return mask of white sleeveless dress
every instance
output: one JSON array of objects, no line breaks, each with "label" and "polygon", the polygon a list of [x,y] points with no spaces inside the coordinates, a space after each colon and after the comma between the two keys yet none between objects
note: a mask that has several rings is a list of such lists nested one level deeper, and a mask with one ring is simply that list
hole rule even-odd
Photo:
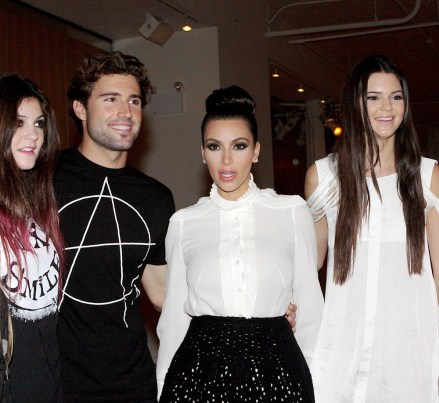
[{"label": "white sleeveless dress", "polygon": [[[423,271],[421,275],[409,275],[406,254],[406,230],[401,201],[398,195],[396,174],[378,178],[382,201],[375,190],[371,179],[367,178],[370,197],[370,218],[363,225],[357,248],[353,274],[343,285],[336,285],[333,280],[333,253],[338,204],[338,185],[334,171],[334,157],[330,155],[316,162],[320,184],[308,200],[315,222],[326,216],[328,223],[328,255],[326,297],[323,321],[311,367],[317,403],[438,403],[438,304],[427,243],[423,261]],[[439,201],[429,189],[435,160],[423,158],[421,168],[423,192],[427,204],[426,213],[433,207],[439,212]]]}]

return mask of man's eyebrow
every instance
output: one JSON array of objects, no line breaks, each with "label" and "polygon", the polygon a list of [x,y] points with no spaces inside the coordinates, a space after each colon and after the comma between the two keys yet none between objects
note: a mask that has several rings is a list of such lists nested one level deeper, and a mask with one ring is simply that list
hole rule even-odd
[{"label": "man's eyebrow", "polygon": [[105,92],[100,94],[99,93],[98,97],[113,96],[121,96],[121,94],[117,92]]},{"label": "man's eyebrow", "polygon": [[[122,94],[118,92],[105,92],[100,94],[99,93],[98,98],[106,97],[109,96],[118,97],[122,96]],[[132,99],[141,99],[141,95],[139,94],[132,94],[127,98]]]}]

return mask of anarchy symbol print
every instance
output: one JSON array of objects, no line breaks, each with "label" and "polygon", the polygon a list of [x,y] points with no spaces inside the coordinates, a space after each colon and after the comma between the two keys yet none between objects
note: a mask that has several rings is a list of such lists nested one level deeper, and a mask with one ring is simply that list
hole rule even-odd
[{"label": "anarchy symbol print", "polygon": [[69,217],[69,221],[74,229],[63,228],[66,236],[66,252],[69,266],[69,270],[64,283],[63,292],[60,304],[60,310],[65,299],[68,298],[82,304],[98,306],[108,306],[114,304],[123,304],[123,319],[127,327],[126,317],[127,305],[140,296],[140,291],[137,286],[142,267],[152,245],[150,232],[147,224],[138,210],[131,204],[119,197],[114,196],[107,177],[105,177],[100,193],[86,196],[70,201],[59,210],[61,221],[64,215]]}]

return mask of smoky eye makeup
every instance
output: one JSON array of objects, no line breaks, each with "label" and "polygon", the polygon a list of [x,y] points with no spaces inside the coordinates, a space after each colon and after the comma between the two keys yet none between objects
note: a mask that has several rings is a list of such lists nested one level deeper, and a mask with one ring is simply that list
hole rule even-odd
[{"label": "smoky eye makeup", "polygon": [[205,148],[209,150],[214,151],[220,148],[219,144],[217,142],[211,141],[207,141],[209,142],[206,142]]},{"label": "smoky eye makeup", "polygon": [[249,143],[245,142],[240,141],[240,142],[235,143],[234,148],[236,148],[238,150],[243,150],[247,148]]}]

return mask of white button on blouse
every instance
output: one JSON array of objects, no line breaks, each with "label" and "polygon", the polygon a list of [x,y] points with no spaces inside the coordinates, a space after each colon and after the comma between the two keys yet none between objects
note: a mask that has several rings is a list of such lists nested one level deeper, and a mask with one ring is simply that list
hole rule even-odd
[{"label": "white button on blouse", "polygon": [[166,241],[168,269],[166,298],[157,330],[160,340],[160,346],[157,367],[158,382],[160,391],[169,365],[188,328],[191,316],[210,315],[236,317],[272,317],[284,315],[289,303],[294,301],[298,306],[296,338],[307,360],[312,358],[323,311],[323,299],[317,275],[317,255],[315,233],[312,217],[304,200],[298,196],[279,196],[272,189],[260,190],[251,179],[248,191],[237,201],[229,201],[220,197],[214,184],[208,198],[203,198],[195,205],[179,211],[171,219]]}]

